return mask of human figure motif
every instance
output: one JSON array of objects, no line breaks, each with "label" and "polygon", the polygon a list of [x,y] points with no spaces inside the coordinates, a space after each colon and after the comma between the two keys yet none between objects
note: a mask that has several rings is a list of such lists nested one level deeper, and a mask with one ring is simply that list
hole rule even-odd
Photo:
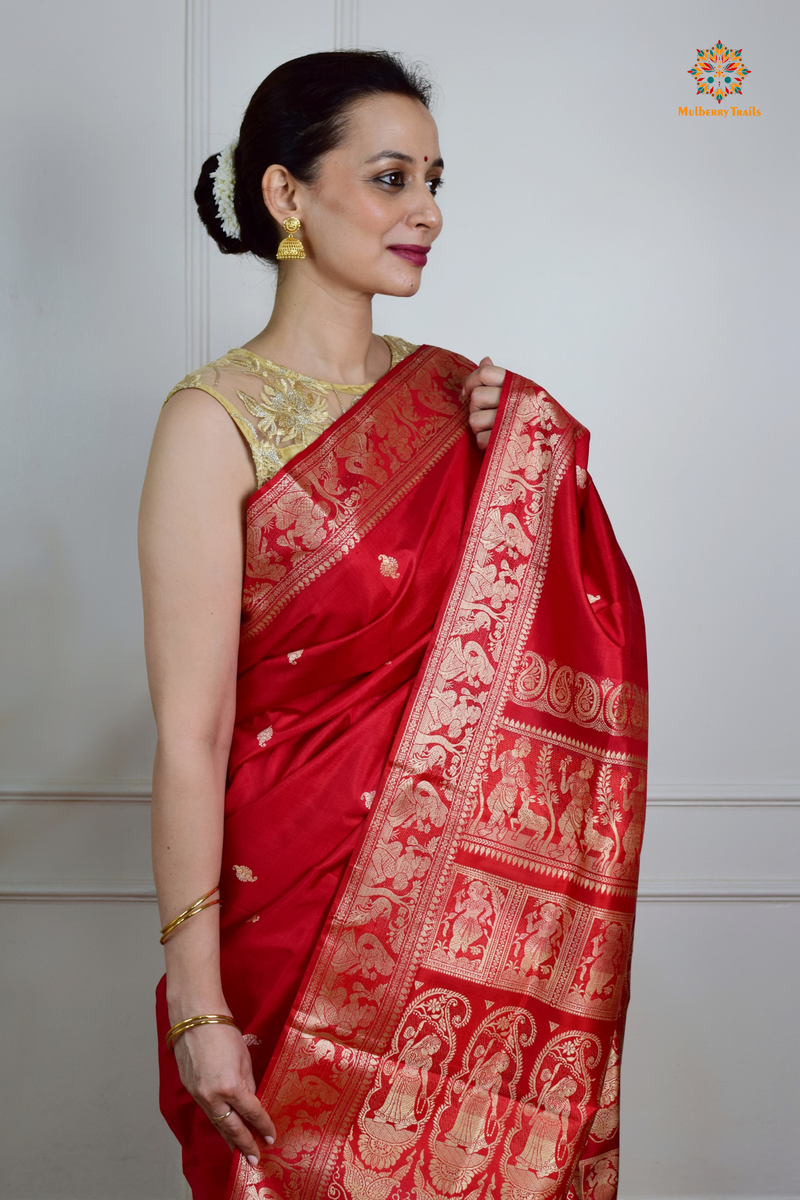
[{"label": "human figure motif", "polygon": [[454,908],[458,915],[454,921],[447,953],[453,959],[460,953],[464,952],[487,932],[489,920],[494,914],[494,908],[491,899],[491,891],[487,885],[479,880],[472,880],[469,884],[465,895],[463,890],[456,895]]},{"label": "human figure motif", "polygon": [[379,881],[384,879],[393,881],[395,892],[403,892],[414,878],[423,878],[430,865],[430,858],[422,853],[416,853],[422,849],[416,839],[411,837],[405,847],[397,840],[380,844],[376,850],[374,880]]},{"label": "human figure motif", "polygon": [[593,957],[591,963],[585,993],[587,999],[604,998],[603,993],[610,981],[616,977],[621,965],[623,953],[623,927],[616,923],[611,923],[593,939],[592,946]]},{"label": "human figure motif", "polygon": [[530,935],[523,944],[523,955],[520,967],[521,973],[527,975],[539,975],[541,966],[554,955],[552,939],[560,933],[562,910],[557,904],[546,902],[540,906],[538,920],[535,913],[528,913],[526,921],[527,930]]},{"label": "human figure motif", "polygon": [[405,1129],[419,1121],[423,1114],[417,1114],[418,1099],[425,1096],[429,1071],[433,1064],[433,1057],[442,1045],[440,1039],[432,1034],[403,1048],[398,1056],[388,1093],[374,1118],[375,1121],[393,1125],[396,1129]]},{"label": "human figure motif", "polygon": [[496,1124],[498,1099],[503,1075],[511,1062],[507,1052],[499,1051],[473,1069],[462,1091],[455,1123],[445,1135],[445,1142],[465,1148],[469,1153],[486,1148],[494,1138],[490,1135],[487,1141],[488,1125],[491,1120]]},{"label": "human figure motif", "polygon": [[383,837],[390,841],[394,831],[404,827],[414,827],[423,832],[428,832],[432,826],[441,826],[446,819],[447,809],[440,799],[436,790],[431,784],[424,780],[415,783],[413,777],[407,777],[401,784],[388,814]]},{"label": "human figure motif", "polygon": [[586,1181],[585,1197],[589,1200],[614,1200],[617,1193],[618,1172],[615,1160],[609,1156],[595,1163]]},{"label": "human figure motif", "polygon": [[530,795],[530,778],[523,760],[531,751],[531,742],[525,738],[518,738],[513,747],[497,755],[497,748],[504,739],[502,734],[498,734],[490,762],[490,770],[501,772],[501,779],[495,786],[487,800],[487,805],[490,815],[487,823],[489,827],[502,824],[507,815],[513,825],[516,806],[520,793],[524,797]]},{"label": "human figure motif", "polygon": [[481,707],[470,703],[468,695],[459,696],[453,687],[434,692],[428,703],[427,710],[422,726],[423,732],[430,732],[445,726],[447,733],[449,739],[459,739],[462,735],[465,727],[476,723],[481,714]]},{"label": "human figure motif", "polygon": [[562,1148],[567,1143],[571,1108],[570,1098],[577,1089],[577,1082],[569,1076],[564,1076],[543,1091],[538,1106],[533,1112],[533,1118],[525,1146],[515,1162],[517,1166],[529,1170],[539,1177],[552,1176],[562,1167]]},{"label": "human figure motif", "polygon": [[397,868],[393,876],[394,890],[402,893],[415,878],[424,878],[430,865],[431,859],[424,855],[415,853],[414,845],[408,844],[397,860]]},{"label": "human figure motif", "polygon": [[474,688],[480,683],[489,684],[494,676],[494,668],[480,644],[471,640],[462,644],[460,637],[453,637],[443,657],[437,682],[437,691],[440,680],[443,687],[447,683],[464,681]]},{"label": "human figure motif", "polygon": [[631,811],[631,819],[622,838],[622,845],[624,853],[623,868],[634,866],[640,850],[645,818],[645,778],[644,773],[640,772],[636,787],[628,792],[629,775],[623,782],[624,791],[623,800],[623,811]]},{"label": "human figure motif", "polygon": [[602,1086],[598,1098],[598,1108],[592,1124],[592,1137],[598,1142],[604,1142],[615,1133],[619,1125],[620,1059],[617,1038],[615,1034],[611,1047]]},{"label": "human figure motif", "polygon": [[558,821],[558,826],[561,836],[560,849],[569,853],[570,857],[576,857],[580,851],[580,843],[587,812],[591,809],[592,799],[590,781],[594,772],[594,764],[587,756],[582,761],[579,769],[567,778],[566,773],[569,759],[565,758],[561,760],[561,777],[560,790],[562,794],[569,794],[571,798]]},{"label": "human figure motif", "polygon": [[373,932],[367,932],[358,937],[354,928],[345,933],[334,960],[336,969],[339,973],[360,974],[371,980],[391,974],[394,967],[394,961],[386,951],[378,937]]}]

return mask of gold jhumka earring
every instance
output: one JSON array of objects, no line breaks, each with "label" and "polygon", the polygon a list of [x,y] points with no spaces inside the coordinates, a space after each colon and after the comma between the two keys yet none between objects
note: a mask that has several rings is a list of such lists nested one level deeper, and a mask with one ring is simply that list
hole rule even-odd
[{"label": "gold jhumka earring", "polygon": [[277,261],[296,260],[306,259],[303,243],[293,235],[300,229],[301,223],[297,217],[288,217],[282,222],[287,235],[279,244],[276,255]]}]

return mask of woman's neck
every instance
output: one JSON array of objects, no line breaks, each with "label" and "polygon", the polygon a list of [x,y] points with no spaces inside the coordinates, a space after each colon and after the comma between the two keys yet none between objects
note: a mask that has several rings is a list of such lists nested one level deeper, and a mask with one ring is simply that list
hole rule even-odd
[{"label": "woman's neck", "polygon": [[343,384],[371,383],[389,370],[391,356],[388,346],[372,333],[372,297],[334,288],[290,264],[279,278],[274,307],[268,324],[262,332],[245,344],[245,348],[262,357],[317,379]]}]

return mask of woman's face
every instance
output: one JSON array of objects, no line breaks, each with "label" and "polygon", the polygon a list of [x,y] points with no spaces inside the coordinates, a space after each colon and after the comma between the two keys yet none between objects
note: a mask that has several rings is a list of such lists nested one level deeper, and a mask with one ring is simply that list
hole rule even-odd
[{"label": "woman's face", "polygon": [[442,227],[442,216],[435,198],[443,170],[436,125],[428,110],[416,99],[394,95],[380,95],[357,102],[349,111],[347,131],[342,143],[323,157],[318,177],[312,185],[299,187],[297,202],[308,266],[328,283],[361,294],[413,295],[419,288],[427,253]]}]

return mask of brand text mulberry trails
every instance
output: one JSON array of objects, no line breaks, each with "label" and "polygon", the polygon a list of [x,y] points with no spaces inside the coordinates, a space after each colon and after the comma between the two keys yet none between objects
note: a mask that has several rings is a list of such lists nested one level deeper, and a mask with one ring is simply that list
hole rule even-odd
[{"label": "brand text mulberry trails", "polygon": [[746,109],[734,107],[729,108],[705,108],[698,105],[694,107],[689,107],[679,106],[679,116],[721,116],[726,118],[729,115],[736,117],[760,116],[762,111],[752,106]]}]

